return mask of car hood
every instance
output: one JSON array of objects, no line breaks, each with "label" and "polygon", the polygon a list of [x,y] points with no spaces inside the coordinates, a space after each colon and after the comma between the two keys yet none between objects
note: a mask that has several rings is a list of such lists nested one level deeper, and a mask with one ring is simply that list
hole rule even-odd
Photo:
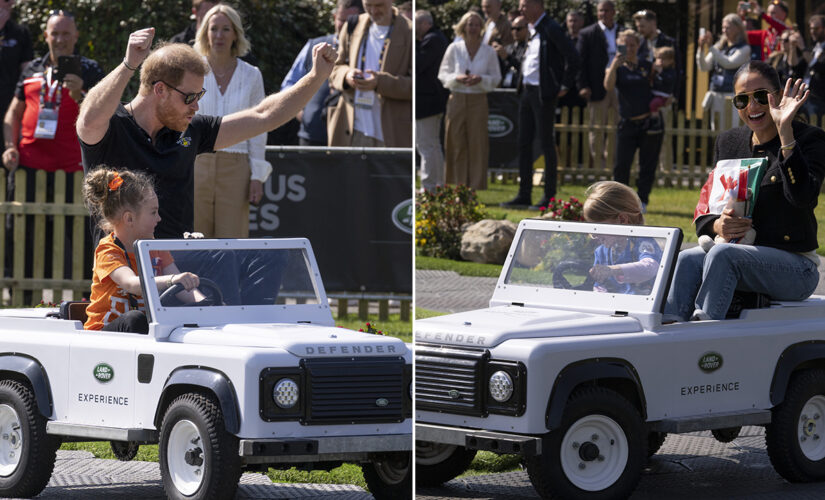
[{"label": "car hood", "polygon": [[407,352],[406,344],[397,338],[359,332],[336,327],[288,324],[232,324],[218,327],[180,328],[171,334],[170,341],[185,343],[265,348],[279,348],[301,357],[379,356],[404,356]]},{"label": "car hood", "polygon": [[629,316],[618,316],[562,310],[509,306],[500,306],[419,320],[415,324],[415,341],[485,348],[493,347],[509,339],[523,338],[574,336],[641,332],[643,328],[638,320]]}]

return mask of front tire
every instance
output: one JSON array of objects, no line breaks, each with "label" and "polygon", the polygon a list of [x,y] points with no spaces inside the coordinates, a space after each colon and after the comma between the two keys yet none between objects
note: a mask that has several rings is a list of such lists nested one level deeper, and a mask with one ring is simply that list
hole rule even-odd
[{"label": "front tire", "polygon": [[371,462],[362,465],[363,474],[370,492],[378,500],[410,500],[412,496],[412,475],[410,466],[411,458],[411,452],[400,452],[385,455]]},{"label": "front tire", "polygon": [[543,498],[554,499],[599,500],[626,498],[632,493],[638,483],[647,452],[647,433],[638,410],[624,397],[612,390],[599,387],[588,387],[576,391],[570,398],[565,409],[560,428],[549,433],[545,437],[542,455],[528,458],[527,463],[528,476],[537,491]]},{"label": "front tire", "polygon": [[199,500],[232,498],[236,492],[241,471],[237,437],[226,432],[222,412],[219,405],[213,397],[204,394],[188,393],[178,397],[167,408],[161,428],[159,448],[160,468],[165,492],[170,499],[185,500]]},{"label": "front tire", "polygon": [[55,463],[59,440],[46,434],[46,418],[39,413],[33,391],[27,386],[14,380],[1,380],[0,385],[0,497],[32,497],[38,495],[46,486],[51,476]]},{"label": "front tire", "polygon": [[783,402],[772,410],[772,422],[766,428],[766,441],[769,458],[776,471],[789,482],[812,482],[825,480],[825,370],[816,369],[797,372],[792,376]]},{"label": "front tire", "polygon": [[421,487],[428,487],[439,486],[464,472],[470,465],[476,454],[476,450],[470,450],[460,446],[421,441],[416,441],[416,486]]},{"label": "front tire", "polygon": [[132,441],[110,441],[110,447],[116,458],[120,461],[130,461],[135,458],[139,450],[139,443]]}]

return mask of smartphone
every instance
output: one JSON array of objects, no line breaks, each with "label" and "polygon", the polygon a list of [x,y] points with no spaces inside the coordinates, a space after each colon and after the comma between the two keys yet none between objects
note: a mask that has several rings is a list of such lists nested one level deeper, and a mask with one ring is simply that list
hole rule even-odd
[{"label": "smartphone", "polygon": [[706,30],[704,27],[700,27],[699,30],[699,38],[704,38],[706,34]]},{"label": "smartphone", "polygon": [[352,78],[355,79],[364,79],[364,76],[360,73],[355,73]]},{"label": "smartphone", "polygon": [[54,77],[61,82],[66,74],[73,74],[78,76],[82,76],[82,69],[80,57],[79,55],[71,55],[67,56],[59,56],[57,68],[55,70]]},{"label": "smartphone", "polygon": [[627,54],[627,46],[625,45],[617,45],[617,50],[618,54],[622,56],[626,56]]}]

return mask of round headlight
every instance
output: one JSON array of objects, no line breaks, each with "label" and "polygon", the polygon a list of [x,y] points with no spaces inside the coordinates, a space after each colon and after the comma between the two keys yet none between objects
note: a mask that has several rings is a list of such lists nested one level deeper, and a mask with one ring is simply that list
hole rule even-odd
[{"label": "round headlight", "polygon": [[292,408],[298,402],[299,396],[299,389],[297,383],[291,379],[287,378],[283,378],[276,383],[273,389],[273,399],[277,406],[283,409]]},{"label": "round headlight", "polygon": [[505,402],[512,396],[514,388],[512,380],[509,374],[504,371],[497,371],[490,377],[489,386],[489,391],[492,398],[499,402]]}]

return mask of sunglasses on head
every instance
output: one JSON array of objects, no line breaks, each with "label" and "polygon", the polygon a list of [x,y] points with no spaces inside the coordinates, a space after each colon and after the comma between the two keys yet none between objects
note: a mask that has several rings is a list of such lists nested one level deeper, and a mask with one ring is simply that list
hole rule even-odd
[{"label": "sunglasses on head", "polygon": [[751,95],[758,104],[765,105],[769,105],[768,95],[773,92],[765,89],[759,89],[752,92],[737,94],[733,97],[733,104],[735,108],[741,110],[748,107]]},{"label": "sunglasses on head", "polygon": [[157,80],[151,83],[154,85],[159,82],[163,83],[168,87],[176,91],[184,96],[184,104],[189,105],[196,101],[200,100],[207,90],[202,88],[200,92],[186,93],[169,84],[161,80]]}]

